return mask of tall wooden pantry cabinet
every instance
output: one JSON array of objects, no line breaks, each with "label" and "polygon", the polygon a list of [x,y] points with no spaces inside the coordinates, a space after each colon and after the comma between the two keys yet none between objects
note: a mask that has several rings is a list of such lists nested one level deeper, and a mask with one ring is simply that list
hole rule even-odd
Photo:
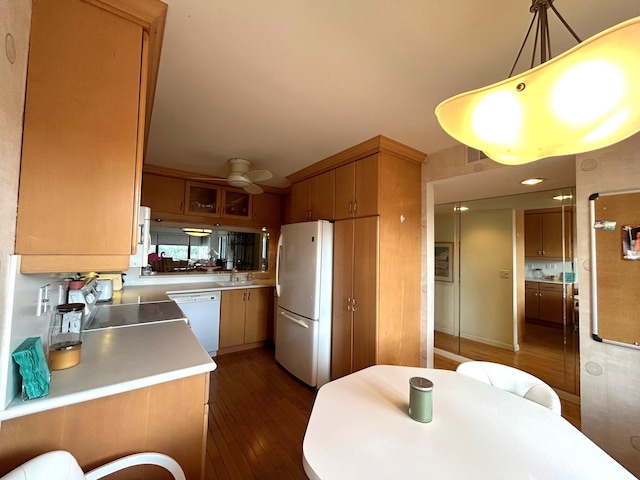
[{"label": "tall wooden pantry cabinet", "polygon": [[383,136],[378,136],[326,159],[288,177],[294,184],[331,171],[335,176],[335,215],[325,220],[334,220],[334,262],[332,322],[332,358],[331,375],[334,379],[374,364],[389,364],[419,366],[420,362],[420,260],[421,166],[425,154]]}]

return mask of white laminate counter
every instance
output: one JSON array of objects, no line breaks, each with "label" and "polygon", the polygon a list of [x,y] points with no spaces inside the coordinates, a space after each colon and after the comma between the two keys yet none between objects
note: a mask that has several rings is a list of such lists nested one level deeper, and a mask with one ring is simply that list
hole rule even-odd
[{"label": "white laminate counter", "polygon": [[167,292],[197,292],[217,290],[227,290],[251,288],[259,288],[272,287],[275,285],[273,279],[262,279],[258,280],[253,280],[253,284],[234,286],[221,287],[217,281],[184,283],[162,284],[140,285],[124,285],[122,290],[113,292],[113,298],[108,302],[101,302],[96,305],[109,305],[139,303],[159,301],[164,301],[168,300]]},{"label": "white laminate counter", "polygon": [[145,324],[129,328],[116,328],[102,329],[84,332],[80,364],[67,370],[53,371],[49,393],[46,397],[24,401],[17,397],[0,414],[0,420],[5,420],[154,385],[215,370],[216,364],[202,347],[187,324],[181,320]]}]

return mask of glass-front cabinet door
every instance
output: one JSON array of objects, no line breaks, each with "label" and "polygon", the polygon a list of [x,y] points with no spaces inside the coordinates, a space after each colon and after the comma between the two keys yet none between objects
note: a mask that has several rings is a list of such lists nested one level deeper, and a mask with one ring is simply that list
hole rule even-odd
[{"label": "glass-front cabinet door", "polygon": [[201,215],[219,217],[220,213],[221,187],[205,183],[192,182],[188,181],[186,185],[185,213],[191,215]]},{"label": "glass-front cabinet door", "polygon": [[227,218],[239,218],[248,220],[252,218],[252,195],[241,189],[234,189],[224,188],[222,193],[223,197],[222,202],[223,206],[222,211],[222,217]]}]

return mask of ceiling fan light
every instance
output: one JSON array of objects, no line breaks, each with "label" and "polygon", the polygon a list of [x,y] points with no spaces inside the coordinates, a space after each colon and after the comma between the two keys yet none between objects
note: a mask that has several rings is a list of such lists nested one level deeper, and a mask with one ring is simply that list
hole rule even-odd
[{"label": "ceiling fan light", "polygon": [[190,236],[198,237],[202,237],[211,235],[212,231],[211,229],[186,228],[182,228],[182,232]]},{"label": "ceiling fan light", "polygon": [[[574,154],[605,147],[627,138],[640,130],[640,56],[640,16],[612,27],[594,36],[555,58],[521,74],[490,86],[457,95],[441,103],[436,109],[436,115],[443,129],[450,135],[462,143],[486,153],[488,157],[500,163],[512,165],[526,163],[547,157]],[[496,112],[485,113],[492,101]],[[495,99],[511,99],[502,106]]]},{"label": "ceiling fan light", "polygon": [[234,187],[241,188],[247,187],[252,184],[243,174],[238,174],[230,173],[227,179],[228,184]]}]

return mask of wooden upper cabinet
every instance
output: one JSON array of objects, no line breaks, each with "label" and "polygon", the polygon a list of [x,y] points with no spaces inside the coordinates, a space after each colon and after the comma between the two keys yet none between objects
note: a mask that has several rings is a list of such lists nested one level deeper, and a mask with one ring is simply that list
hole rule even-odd
[{"label": "wooden upper cabinet", "polygon": [[142,186],[142,205],[147,206],[155,213],[166,213],[181,214],[183,213],[185,197],[185,180],[177,178],[147,173],[143,173]]},{"label": "wooden upper cabinet", "polygon": [[[147,81],[149,69],[158,70],[149,64],[149,36],[143,22],[139,22],[131,12],[124,13],[128,2],[107,10],[79,0],[60,2],[34,0],[33,5],[26,96],[15,252],[22,255],[22,273],[121,270],[128,268],[136,229],[146,122]],[[163,4],[161,24],[153,35],[154,40],[163,29],[167,6]],[[88,205],[103,205],[98,215],[88,214]],[[157,5],[162,2],[142,1],[140,12],[149,4]]]},{"label": "wooden upper cabinet", "polygon": [[563,259],[563,245],[564,247],[564,258],[568,260],[572,258],[572,215],[571,211],[562,211],[558,209],[552,209],[549,211],[538,211],[534,213],[525,213],[525,257],[543,257],[551,259]]},{"label": "wooden upper cabinet", "polygon": [[335,171],[332,170],[311,178],[310,211],[310,220],[334,220]]},{"label": "wooden upper cabinet", "polygon": [[263,227],[280,227],[281,223],[281,218],[280,214],[281,208],[281,196],[276,194],[264,193],[263,194],[255,195],[253,199],[253,222],[256,226]]},{"label": "wooden upper cabinet", "polygon": [[369,216],[379,214],[378,202],[379,182],[379,155],[375,154],[370,156],[342,166],[336,169],[335,208],[335,218],[338,219]]},{"label": "wooden upper cabinet", "polygon": [[252,212],[253,196],[242,189],[222,187],[222,199],[221,218],[234,218],[246,220],[250,220],[252,217]]},{"label": "wooden upper cabinet", "polygon": [[331,170],[326,172],[296,183],[292,185],[291,202],[291,222],[301,222],[319,220],[334,220],[334,213],[335,171]]},{"label": "wooden upper cabinet", "polygon": [[291,195],[291,222],[294,223],[309,221],[310,216],[311,179],[292,184]]},{"label": "wooden upper cabinet", "polygon": [[188,215],[192,215],[220,217],[221,213],[221,187],[206,183],[202,183],[187,181],[185,191],[185,208],[184,213]]}]

